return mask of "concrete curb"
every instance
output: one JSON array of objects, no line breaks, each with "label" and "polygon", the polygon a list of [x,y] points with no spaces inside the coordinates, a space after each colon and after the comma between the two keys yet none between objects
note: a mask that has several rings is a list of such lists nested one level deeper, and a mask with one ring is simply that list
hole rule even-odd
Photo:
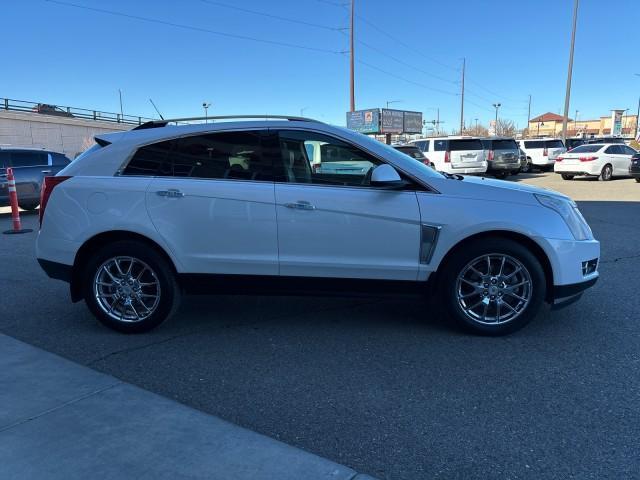
[{"label": "concrete curb", "polygon": [[0,463],[5,478],[37,478],[60,479],[88,478],[113,479],[131,478],[150,479],[298,479],[373,480],[369,476],[360,474],[349,468],[237,426],[72,362],[4,335],[0,335]]}]

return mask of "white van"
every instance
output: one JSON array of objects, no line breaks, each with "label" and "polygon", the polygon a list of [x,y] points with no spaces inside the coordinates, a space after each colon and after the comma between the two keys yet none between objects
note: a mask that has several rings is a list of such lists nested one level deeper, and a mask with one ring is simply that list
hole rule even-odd
[{"label": "white van", "polygon": [[542,139],[533,139],[519,140],[519,146],[525,153],[532,168],[538,168],[544,171],[552,171],[557,157],[567,151],[561,139],[544,138]]},{"label": "white van", "polygon": [[484,149],[480,138],[467,136],[452,136],[448,137],[439,137],[415,140],[409,143],[414,144],[423,151],[438,171],[463,174],[484,173],[487,171],[487,163]]}]

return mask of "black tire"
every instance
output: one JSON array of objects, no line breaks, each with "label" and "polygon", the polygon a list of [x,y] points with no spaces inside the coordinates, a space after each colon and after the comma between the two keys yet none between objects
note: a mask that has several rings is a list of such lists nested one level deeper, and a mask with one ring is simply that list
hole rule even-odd
[{"label": "black tire", "polygon": [[603,168],[598,178],[598,180],[603,181],[610,181],[612,178],[612,167],[610,164],[606,164]]},{"label": "black tire", "polygon": [[[89,309],[100,322],[106,326],[122,333],[139,333],[146,332],[158,326],[170,317],[178,308],[181,294],[172,265],[158,252],[145,243],[133,240],[123,240],[106,245],[101,248],[91,257],[84,270],[81,281],[85,300]],[[134,321],[123,321],[109,315],[103,308],[97,299],[94,290],[94,282],[105,263],[114,258],[120,258],[123,262],[123,269],[127,267],[126,260],[121,257],[132,258],[148,269],[143,275],[157,283],[159,289],[151,292],[159,297],[156,304],[152,305],[154,309],[146,318]],[[114,298],[114,304],[122,311],[123,304]],[[115,289],[110,289],[111,294],[115,295]],[[137,310],[144,312],[139,304]],[[143,289],[155,287],[138,287]],[[148,270],[152,270],[153,274],[150,278],[151,274]],[[138,272],[142,269],[140,265]]]},{"label": "black tire", "polygon": [[493,176],[497,179],[504,179],[508,177],[509,172],[499,171],[497,171],[493,173]]},{"label": "black tire", "polygon": [[35,203],[19,203],[19,207],[24,210],[28,211],[32,211],[35,210],[39,206],[39,202]]},{"label": "black tire", "polygon": [[523,173],[527,173],[531,171],[531,167],[530,158],[528,158],[526,164],[522,166],[520,170],[522,174]]},{"label": "black tire", "polygon": [[[524,246],[512,240],[498,237],[486,237],[458,249],[451,254],[443,265],[442,273],[438,278],[439,287],[438,298],[442,299],[445,313],[459,326],[472,333],[490,336],[499,336],[514,332],[522,328],[536,316],[546,296],[546,282],[544,270],[535,255]],[[530,291],[527,295],[529,301],[511,318],[502,323],[493,324],[472,319],[465,311],[458,298],[458,278],[473,259],[484,258],[488,255],[505,255],[517,261],[527,273],[530,279]],[[493,265],[494,271],[499,267],[499,257],[494,257],[493,261],[498,263]],[[507,296],[495,301],[493,309],[496,304]],[[499,318],[496,311],[494,318]],[[469,302],[476,302],[473,298]]]},{"label": "black tire", "polygon": [[638,183],[640,183],[640,178],[635,178],[635,181]]},{"label": "black tire", "polygon": [[574,175],[570,174],[566,174],[562,173],[561,176],[563,180],[572,180],[574,177]]}]

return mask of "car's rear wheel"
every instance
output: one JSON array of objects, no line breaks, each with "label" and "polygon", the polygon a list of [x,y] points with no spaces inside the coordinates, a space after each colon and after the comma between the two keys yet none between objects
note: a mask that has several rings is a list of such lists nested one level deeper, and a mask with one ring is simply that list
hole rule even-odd
[{"label": "car's rear wheel", "polygon": [[120,241],[101,247],[87,264],[83,278],[84,298],[89,308],[101,323],[115,330],[125,333],[137,333],[149,331],[163,322],[176,311],[180,298],[180,290],[171,266],[160,253],[141,242],[135,241]]},{"label": "car's rear wheel", "polygon": [[19,203],[19,207],[24,210],[28,211],[32,211],[36,209],[38,207],[39,203],[40,202],[35,202],[37,203]]},{"label": "car's rear wheel", "polygon": [[609,163],[603,167],[603,168],[598,178],[601,181],[610,181],[612,178],[612,167]]},{"label": "car's rear wheel", "polygon": [[531,167],[530,158],[528,158],[526,163],[520,169],[522,173],[528,173],[531,169]]},{"label": "car's rear wheel", "polygon": [[508,172],[498,171],[499,172],[494,172],[493,176],[498,179],[504,179],[508,176]]},{"label": "car's rear wheel", "polygon": [[459,249],[447,260],[441,286],[445,309],[457,324],[474,333],[486,335],[504,335],[520,329],[536,316],[546,295],[546,284],[544,270],[535,255],[525,247],[513,240],[501,238],[485,238]]},{"label": "car's rear wheel", "polygon": [[635,178],[635,181],[638,183],[640,183],[640,178]]},{"label": "car's rear wheel", "polygon": [[574,175],[570,174],[561,174],[562,179],[565,180],[572,180],[574,177]]}]

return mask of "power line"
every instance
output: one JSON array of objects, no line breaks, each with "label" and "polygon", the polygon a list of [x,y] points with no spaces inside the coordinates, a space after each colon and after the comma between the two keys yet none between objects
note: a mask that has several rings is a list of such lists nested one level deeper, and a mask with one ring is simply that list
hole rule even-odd
[{"label": "power line", "polygon": [[218,6],[238,11],[275,19],[292,23],[333,31],[340,31],[341,28],[309,22],[302,20],[276,15],[270,13],[262,12],[221,2],[213,0],[199,0],[203,3],[215,6]]},{"label": "power line", "polygon": [[226,37],[266,44],[317,52],[336,54],[340,54],[342,52],[332,50],[277,41],[230,33],[213,30],[195,26],[177,23],[146,17],[82,5],[59,0],[44,0],[50,3],[106,14],[152,23],[205,33]]},{"label": "power line", "polygon": [[357,60],[357,64],[358,63],[397,79],[410,83],[425,89],[430,90],[444,94],[453,96],[457,96],[459,94],[452,92],[443,90],[426,85],[406,78],[391,72],[385,70],[370,64],[361,60]]}]

